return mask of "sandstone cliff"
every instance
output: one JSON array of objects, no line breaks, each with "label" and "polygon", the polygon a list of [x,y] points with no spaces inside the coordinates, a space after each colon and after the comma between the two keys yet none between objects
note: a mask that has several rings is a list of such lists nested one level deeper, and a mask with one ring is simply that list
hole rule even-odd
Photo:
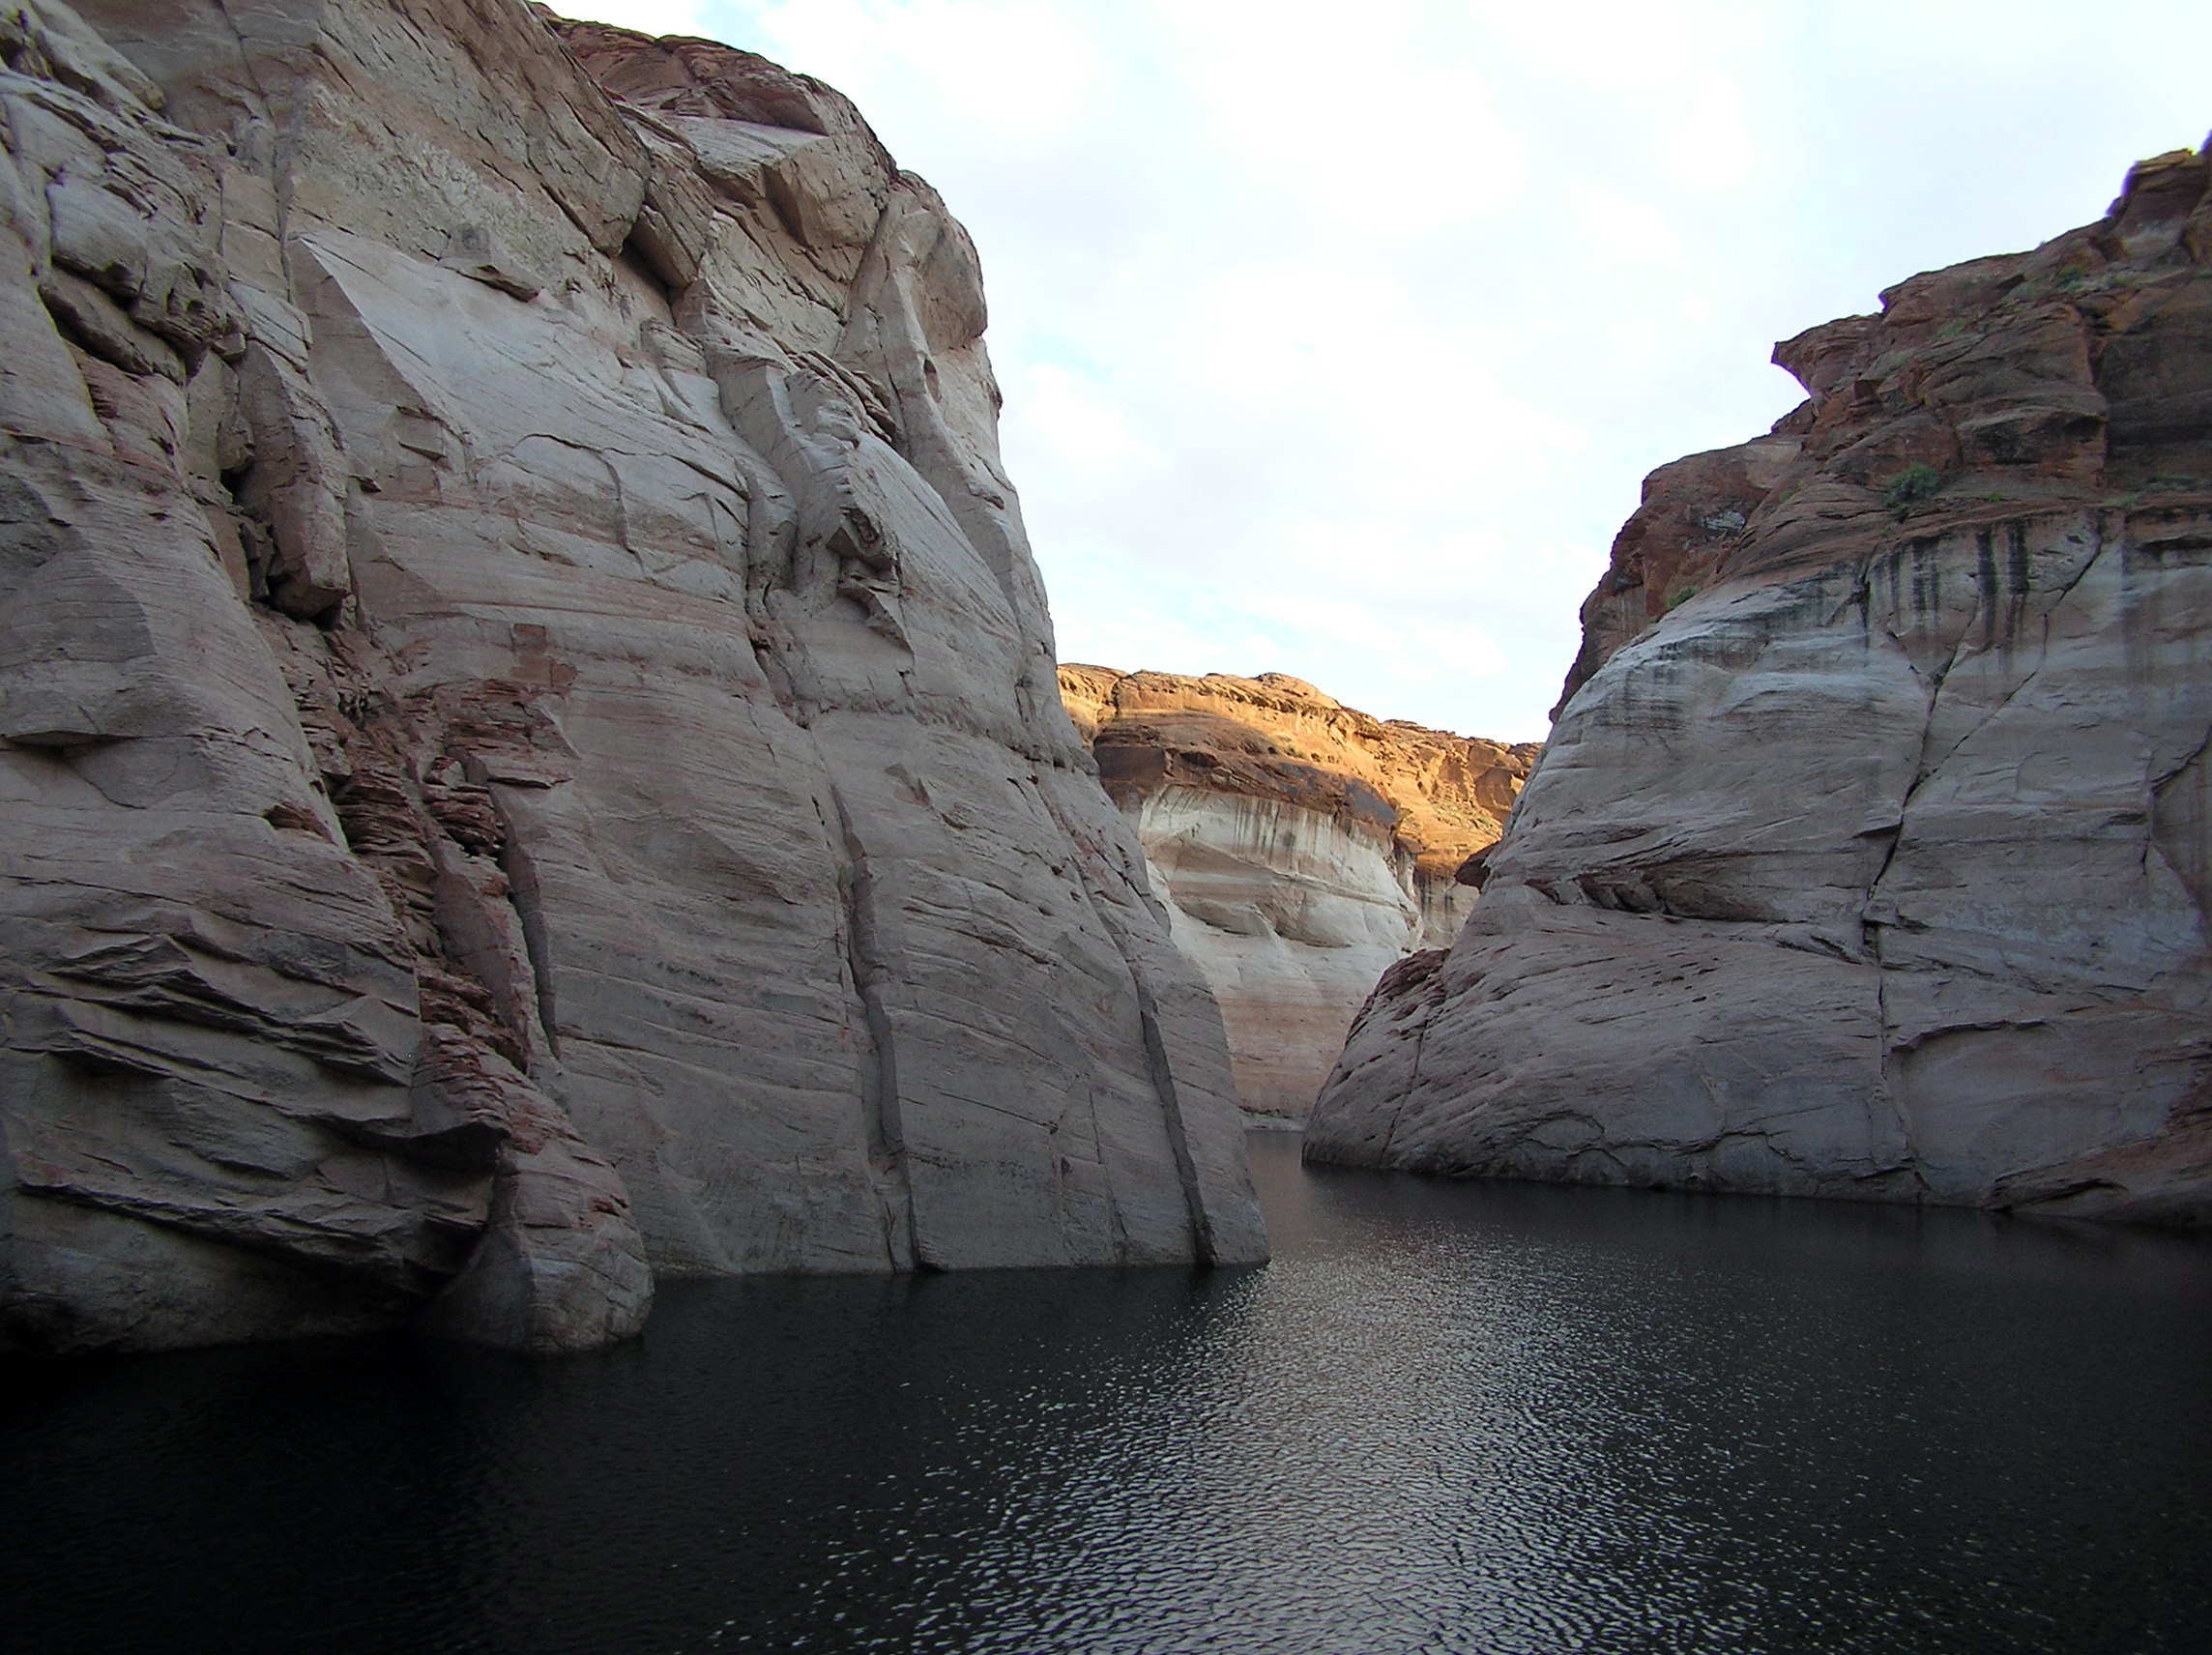
[{"label": "sandstone cliff", "polygon": [[1091,740],[1105,788],[1136,827],[1154,883],[1168,902],[1175,943],[1203,972],[1222,1008],[1239,1099],[1252,1116],[1278,1121],[1303,1120],[1343,1042],[1352,1017],[1384,970],[1413,949],[1448,944],[1472,905],[1481,853],[1496,840],[1536,751],[1374,718],[1285,675],[1191,677],[1067,664],[1059,670],[1062,692],[1078,732]]},{"label": "sandstone cliff", "polygon": [[1101,792],[1057,698],[1045,600],[999,459],[979,273],[966,234],[834,91],[742,52],[557,22],[514,0],[86,0],[0,2],[0,1345],[147,1347],[400,1322],[524,1349],[586,1347],[638,1326],[655,1274],[1261,1258],[1218,1014],[1169,941],[1133,836]]},{"label": "sandstone cliff", "polygon": [[1314,1158],[1459,1173],[1988,1205],[2052,1213],[2202,1222],[2212,1210],[2212,960],[2205,920],[2212,855],[2212,212],[2205,157],[2182,151],[2137,166],[2106,219],[2035,249],[1917,276],[1884,295],[1882,312],[1821,326],[1776,348],[1811,398],[1767,436],[1656,472],[1584,612],[1586,639],[1554,731],[1491,863],[1489,884],[1456,946],[1396,967],[1365,1009],[1321,1102],[1306,1147]]}]

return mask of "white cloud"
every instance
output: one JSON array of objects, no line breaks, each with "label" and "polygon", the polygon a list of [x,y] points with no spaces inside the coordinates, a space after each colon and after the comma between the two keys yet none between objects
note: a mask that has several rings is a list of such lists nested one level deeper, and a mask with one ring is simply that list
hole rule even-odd
[{"label": "white cloud", "polygon": [[2097,216],[2132,159],[2202,138],[2212,12],[2194,4],[2109,4],[2090,27],[2070,0],[1807,0],[1804,5],[1644,0],[1540,8],[1510,0],[568,0],[573,9],[635,26],[712,34],[824,77],[855,98],[903,162],[932,179],[975,233],[987,266],[1008,460],[1049,584],[1064,657],[1191,671],[1288,671],[1371,711],[1511,738],[1536,737],[1579,639],[1575,614],[1648,469],[1683,453],[1745,439],[1795,403],[1796,388],[1765,360],[1773,339],[1874,304],[1876,290],[1921,269],[2031,243]]}]

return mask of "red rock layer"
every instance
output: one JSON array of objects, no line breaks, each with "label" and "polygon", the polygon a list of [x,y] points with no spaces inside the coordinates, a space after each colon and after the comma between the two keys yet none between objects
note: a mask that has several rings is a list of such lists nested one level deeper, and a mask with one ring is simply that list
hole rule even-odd
[{"label": "red rock layer", "polygon": [[2203,448],[2212,420],[2212,213],[2204,202],[2205,157],[2182,150],[2137,164],[2105,219],[2056,237],[2028,253],[1994,256],[1914,276],[1882,293],[1880,313],[1830,321],[1776,345],[1773,360],[1799,379],[1811,394],[1762,439],[1680,459],[1646,478],[1642,504],[1614,540],[1609,569],[1582,606],[1584,641],[1554,716],[1616,651],[1700,592],[1730,578],[1769,577],[1858,550],[1968,523],[2008,523],[2047,507],[2080,502],[2185,514],[2205,492]]},{"label": "red rock layer", "polygon": [[1496,841],[1538,750],[1535,743],[1509,744],[1434,730],[1404,720],[1382,720],[1342,705],[1308,683],[1282,674],[1188,676],[1071,664],[1060,668],[1061,692],[1079,733],[1091,741],[1108,793],[1119,802],[1174,785],[1289,803],[1387,832],[1412,860],[1422,881],[1449,882],[1471,856]]}]

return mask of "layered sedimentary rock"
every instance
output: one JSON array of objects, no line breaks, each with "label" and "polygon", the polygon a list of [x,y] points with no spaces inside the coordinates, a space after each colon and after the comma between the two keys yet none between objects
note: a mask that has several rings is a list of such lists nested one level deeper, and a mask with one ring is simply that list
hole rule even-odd
[{"label": "layered sedimentary rock", "polygon": [[1884,294],[1882,312],[1821,326],[1776,348],[1811,397],[1769,435],[1654,473],[1585,613],[1586,642],[1550,740],[1491,859],[1489,883],[1458,944],[1397,967],[1364,1011],[1316,1114],[1308,1155],[1446,1172],[1997,1205],[2045,1213],[2200,1222],[2212,1211],[2212,955],[2207,948],[2207,738],[2212,735],[2212,213],[2205,157],[2184,151],[2138,165],[2106,219],[2036,248],[1918,276]]},{"label": "layered sedimentary rock", "polygon": [[979,273],[966,234],[837,93],[742,52],[556,22],[513,0],[306,0],[277,8],[191,0],[0,3],[0,1342],[26,1349],[147,1346],[402,1323],[532,1350],[591,1346],[637,1327],[655,1274],[1247,1259],[1263,1256],[1217,1013],[1170,943],[1132,834],[1102,794],[1058,699],[1044,598],[998,455]]},{"label": "layered sedimentary rock", "polygon": [[1079,733],[1091,739],[1102,780],[1136,828],[1156,887],[1167,901],[1176,944],[1203,972],[1222,1008],[1239,1099],[1250,1116],[1271,1122],[1302,1121],[1342,1045],[1352,1018],[1383,971],[1412,950],[1447,945],[1471,907],[1485,851],[1496,841],[1536,750],[1373,718],[1287,675],[1190,677],[1069,664],[1059,669],[1062,691]]}]

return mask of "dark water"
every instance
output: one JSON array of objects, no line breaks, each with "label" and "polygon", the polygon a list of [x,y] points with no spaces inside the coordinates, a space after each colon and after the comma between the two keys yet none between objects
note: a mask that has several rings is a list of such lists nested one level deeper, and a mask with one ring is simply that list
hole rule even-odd
[{"label": "dark water", "polygon": [[1293,1140],[1254,1144],[1279,1256],[1266,1271],[1025,1272],[910,1281],[811,1280],[670,1287],[644,1340],[602,1355],[541,1364],[404,1342],[337,1343],[10,1371],[0,1421],[0,1647],[12,1651],[952,1651],[2212,1650],[2212,1247],[2157,1235],[2081,1233],[1958,1214],[1299,1172]]}]

